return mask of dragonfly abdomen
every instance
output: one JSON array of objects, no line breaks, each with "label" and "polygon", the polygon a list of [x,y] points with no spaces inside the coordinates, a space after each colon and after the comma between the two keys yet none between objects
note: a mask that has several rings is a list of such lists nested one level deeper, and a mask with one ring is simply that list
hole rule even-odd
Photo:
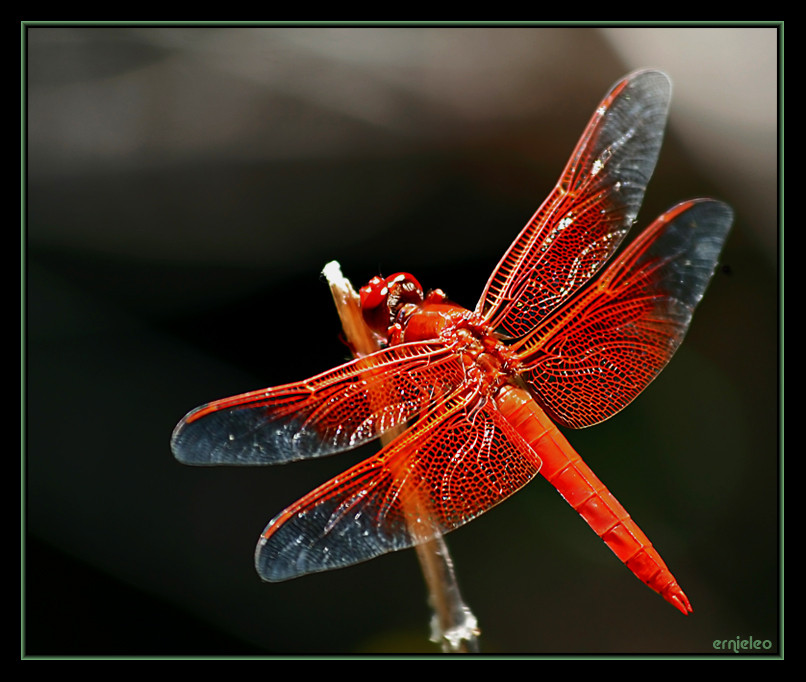
[{"label": "dragonfly abdomen", "polygon": [[539,406],[524,389],[509,385],[501,389],[496,396],[496,403],[500,411],[538,455],[542,463],[540,472],[558,491],[628,568],[642,581],[686,615],[692,611],[689,601],[655,548],[624,508],[581,458]]}]

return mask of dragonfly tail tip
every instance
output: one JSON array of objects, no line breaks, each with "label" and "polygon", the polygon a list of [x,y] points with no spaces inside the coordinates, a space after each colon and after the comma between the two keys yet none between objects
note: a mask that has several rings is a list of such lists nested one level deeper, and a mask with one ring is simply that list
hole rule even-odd
[{"label": "dragonfly tail tip", "polygon": [[679,586],[675,585],[673,589],[668,591],[664,596],[665,599],[679,610],[684,615],[690,615],[693,611],[693,609],[688,598]]}]

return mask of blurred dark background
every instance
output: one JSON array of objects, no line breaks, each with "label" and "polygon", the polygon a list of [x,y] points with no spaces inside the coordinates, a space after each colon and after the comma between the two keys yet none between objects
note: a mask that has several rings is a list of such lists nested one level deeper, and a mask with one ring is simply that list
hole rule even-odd
[{"label": "blurred dark background", "polygon": [[331,297],[319,273],[334,258],[357,287],[374,274],[406,270],[472,308],[494,264],[554,184],[597,103],[614,81],[633,69],[655,65],[669,73],[675,86],[666,140],[642,210],[641,226],[681,199],[709,195],[730,202],[738,215],[718,270],[682,348],[667,369],[632,406],[601,426],[566,435],[652,539],[693,602],[695,613],[687,619],[636,580],[543,479],[448,538],[465,598],[479,619],[485,653],[714,653],[713,640],[753,637],[779,646],[778,138],[778,36],[775,28],[89,28],[33,26],[25,32],[26,114],[24,268],[23,655],[212,655],[436,652],[428,640],[429,608],[414,552],[397,553],[356,567],[279,584],[262,584],[253,569],[252,550],[266,522],[287,505],[355,460],[351,455],[269,469],[188,468],[175,462],[169,449],[170,430],[190,408],[216,398],[310,376],[347,359]]}]

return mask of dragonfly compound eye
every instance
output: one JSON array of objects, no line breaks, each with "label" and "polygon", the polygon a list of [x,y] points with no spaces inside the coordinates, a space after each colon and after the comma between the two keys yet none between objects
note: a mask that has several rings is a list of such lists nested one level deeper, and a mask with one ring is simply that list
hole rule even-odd
[{"label": "dragonfly compound eye", "polygon": [[420,304],[423,300],[423,290],[418,281],[411,275],[407,273],[397,273],[385,278],[375,276],[365,286],[360,289],[360,296],[362,312],[365,322],[373,331],[384,334],[393,323],[400,308],[408,304]]}]

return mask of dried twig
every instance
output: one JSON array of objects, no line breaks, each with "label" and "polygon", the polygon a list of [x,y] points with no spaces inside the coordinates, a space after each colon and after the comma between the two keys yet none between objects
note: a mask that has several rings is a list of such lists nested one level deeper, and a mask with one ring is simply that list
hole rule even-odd
[{"label": "dried twig", "polygon": [[[468,607],[463,603],[456,579],[451,558],[442,536],[438,533],[435,538],[416,545],[417,554],[429,592],[429,602],[434,612],[431,621],[431,640],[440,644],[445,653],[477,653],[479,631],[475,617]],[[334,261],[326,265],[323,272],[329,284],[344,332],[351,347],[356,355],[363,356],[378,350],[376,339],[364,322],[360,307],[360,299],[349,280],[342,275],[339,264]],[[394,431],[381,436],[384,443],[391,441],[397,435]],[[413,512],[408,515],[412,523],[423,515]],[[418,535],[416,528],[410,528],[412,536]]]}]

